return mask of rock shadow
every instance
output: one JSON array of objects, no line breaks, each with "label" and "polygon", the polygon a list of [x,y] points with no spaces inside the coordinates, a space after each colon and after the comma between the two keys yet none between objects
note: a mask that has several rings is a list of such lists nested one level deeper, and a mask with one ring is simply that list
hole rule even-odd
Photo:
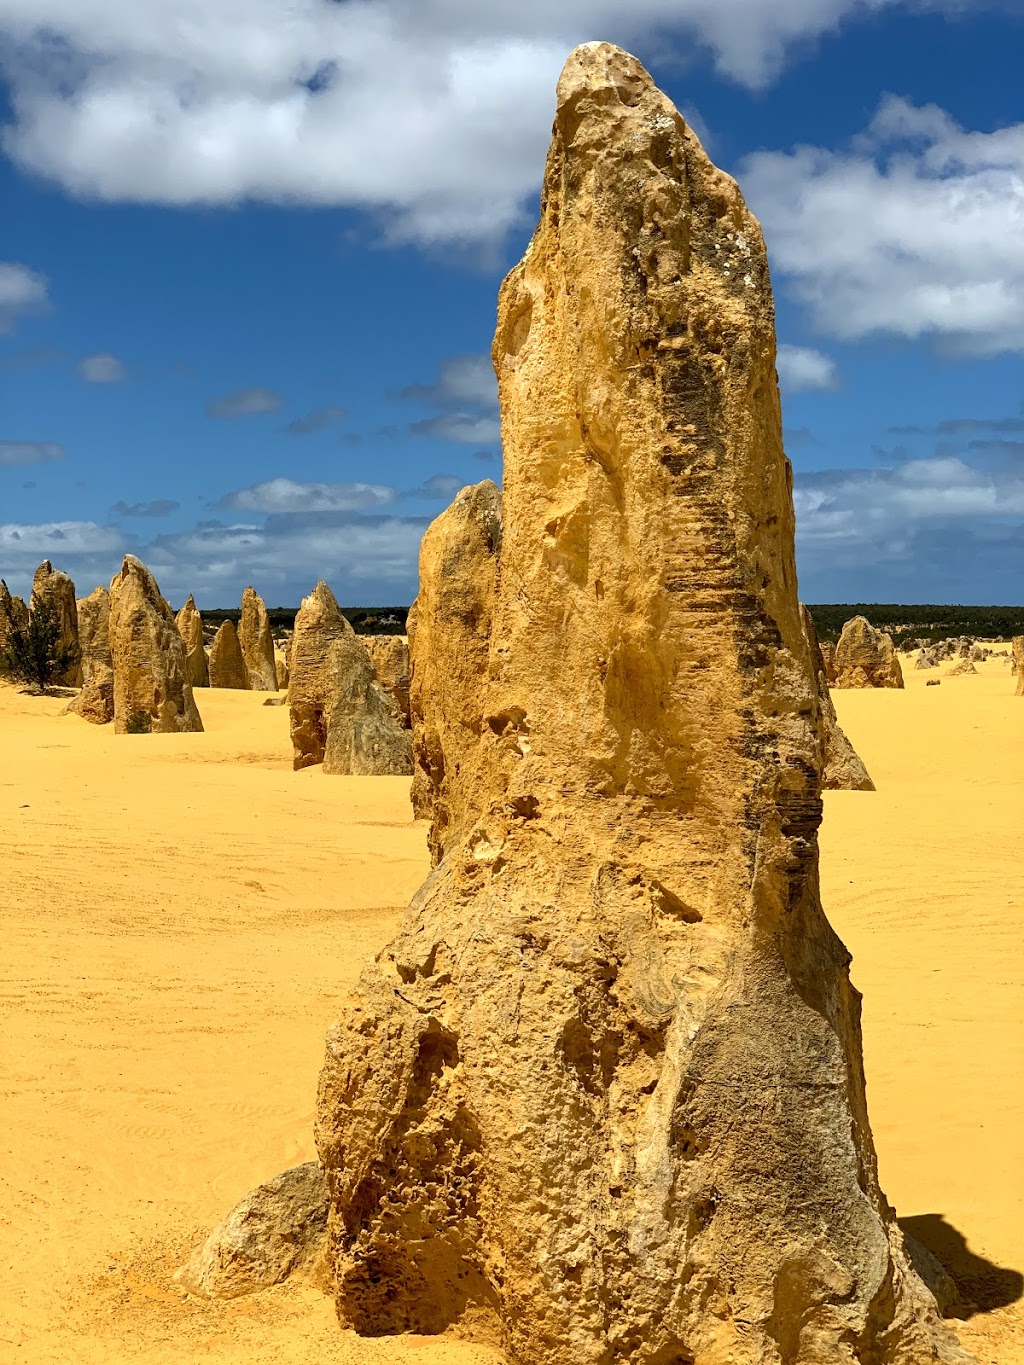
[{"label": "rock shadow", "polygon": [[927,1248],[953,1279],[960,1292],[962,1309],[955,1314],[965,1319],[1011,1305],[1024,1295],[1024,1275],[1020,1271],[996,1265],[972,1251],[962,1233],[938,1213],[898,1218],[898,1223],[905,1234]]}]

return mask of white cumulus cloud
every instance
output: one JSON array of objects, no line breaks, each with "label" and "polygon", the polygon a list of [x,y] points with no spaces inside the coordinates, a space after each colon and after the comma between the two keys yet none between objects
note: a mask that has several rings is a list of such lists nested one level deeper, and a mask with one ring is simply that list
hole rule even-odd
[{"label": "white cumulus cloud", "polygon": [[275,513],[352,511],[372,509],[386,506],[395,500],[396,492],[392,486],[361,483],[303,483],[280,477],[227,494],[221,501],[222,507]]},{"label": "white cumulus cloud", "polygon": [[[14,114],[3,145],[16,162],[83,197],[169,204],[233,204],[247,199],[351,206],[383,211],[392,238],[421,241],[494,238],[518,220],[542,168],[558,71],[572,45],[601,36],[656,55],[668,45],[690,54],[710,53],[720,73],[754,88],[775,76],[792,46],[836,29],[842,21],[888,7],[921,8],[923,0],[663,0],[525,0],[502,5],[474,0],[56,0],[0,0],[0,22]],[[962,8],[964,0],[929,0],[929,7]]]},{"label": "white cumulus cloud", "polygon": [[844,152],[802,145],[790,153],[761,152],[746,158],[739,173],[747,198],[762,220],[775,272],[807,310],[820,332],[848,340],[882,333],[909,338],[931,337],[954,349],[979,354],[1024,350],[1024,122],[986,133],[965,131],[943,110],[888,96],[865,132]]},{"label": "white cumulus cloud", "polygon": [[777,369],[780,386],[784,391],[792,393],[804,391],[834,389],[839,382],[835,363],[830,357],[816,349],[780,343],[777,354]]}]

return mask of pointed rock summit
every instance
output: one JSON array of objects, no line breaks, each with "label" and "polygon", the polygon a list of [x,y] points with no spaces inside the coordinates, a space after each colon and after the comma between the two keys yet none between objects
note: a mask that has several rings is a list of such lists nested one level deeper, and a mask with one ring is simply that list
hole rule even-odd
[{"label": "pointed rock summit", "polygon": [[268,615],[264,601],[251,586],[247,586],[243,594],[241,606],[241,617],[238,634],[250,690],[276,692],[278,688],[274,647]]},{"label": "pointed rock summit", "polygon": [[[77,657],[79,646],[78,617],[74,583],[67,574],[53,568],[50,560],[45,560],[35,572],[29,606],[30,614],[44,604],[48,608],[57,624],[59,645],[73,649]],[[62,674],[54,678],[54,685],[74,687],[82,682],[82,666],[77,660]]]},{"label": "pointed rock summit", "polygon": [[214,688],[238,690],[249,690],[249,679],[237,631],[232,621],[228,619],[224,621],[218,629],[210,648],[208,667],[210,686]]},{"label": "pointed rock summit", "polygon": [[197,608],[193,595],[190,594],[185,603],[176,616],[176,626],[184,642],[186,654],[186,666],[190,685],[194,688],[204,688],[210,685],[207,655],[204,647],[202,618]]},{"label": "pointed rock summit", "polygon": [[[821,912],[817,874],[822,760],[818,688],[797,596],[790,469],[782,451],[771,288],[761,233],[732,179],[714,167],[676,110],[633,57],[605,43],[574,51],[562,75],[536,235],[501,290],[495,346],[505,457],[501,545],[492,551],[494,588],[474,596],[459,564],[485,554],[473,516],[461,509],[436,549],[468,594],[466,617],[428,575],[415,617],[413,689],[426,730],[433,686],[449,688],[464,726],[421,741],[440,777],[438,861],[395,939],[363,974],[347,1016],[329,1034],[318,1103],[318,1144],[331,1198],[329,1252],[339,1316],[361,1333],[437,1332],[456,1322],[497,1335],[512,1365],[847,1365],[962,1360],[911,1264],[879,1183],[865,1100],[857,995],[848,981],[849,955]],[[420,675],[425,643],[453,620],[481,664],[452,679]]]},{"label": "pointed rock summit", "polygon": [[109,635],[114,677],[114,721],[116,733],[157,733],[202,732],[203,726],[188,679],[184,644],[177,630],[174,616],[151,572],[138,558],[128,555],[110,585]]},{"label": "pointed rock summit", "polygon": [[836,647],[834,659],[835,679],[832,685],[839,689],[892,688],[901,690],[905,686],[899,659],[891,637],[886,633],[877,629],[863,616],[857,616],[846,622]]}]

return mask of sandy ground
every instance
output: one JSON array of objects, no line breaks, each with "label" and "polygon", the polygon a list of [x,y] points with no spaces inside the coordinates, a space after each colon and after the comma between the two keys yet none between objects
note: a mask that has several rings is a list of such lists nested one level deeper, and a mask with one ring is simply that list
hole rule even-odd
[{"label": "sandy ground", "polygon": [[[0,895],[4,932],[0,966],[0,1359],[6,1365],[135,1361],[161,1365],[342,1365],[483,1365],[499,1358],[485,1347],[428,1337],[362,1340],[337,1328],[329,1301],[311,1287],[289,1286],[225,1305],[182,1298],[169,1277],[201,1234],[258,1181],[314,1155],[310,1125],[323,1037],[362,963],[390,934],[427,867],[423,829],[411,823],[405,779],[343,779],[290,770],[286,709],[264,707],[259,694],[199,692],[206,735],[121,737],[59,713],[64,702],[30,698],[0,686]],[[986,1310],[962,1325],[961,1336],[987,1365],[1024,1365],[1020,1272],[1024,1267],[1024,982],[1020,928],[1024,910],[1024,707],[1001,660],[933,689],[909,669],[907,692],[835,693],[841,719],[880,787],[876,794],[828,793],[821,851],[825,907],[854,954],[854,978],[866,997],[864,1018],[869,1097],[885,1189],[918,1236],[958,1262]]]}]

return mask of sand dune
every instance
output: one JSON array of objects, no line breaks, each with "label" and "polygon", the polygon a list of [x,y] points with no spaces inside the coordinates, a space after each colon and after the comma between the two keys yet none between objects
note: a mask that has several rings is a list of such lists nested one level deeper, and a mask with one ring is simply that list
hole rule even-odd
[{"label": "sand dune", "polygon": [[[407,779],[324,777],[319,769],[291,772],[286,711],[249,692],[199,692],[205,735],[119,737],[59,712],[65,703],[0,688],[0,866],[3,870],[0,1247],[5,1289],[0,1354],[5,1362],[299,1363],[496,1362],[493,1350],[446,1339],[361,1340],[338,1330],[329,1301],[311,1287],[290,1286],[224,1305],[183,1298],[169,1278],[196,1239],[257,1181],[314,1155],[310,1125],[323,1037],[362,963],[389,935],[427,868],[424,832],[411,821]],[[906,668],[907,691],[836,692],[840,720],[876,780],[877,794],[827,792],[822,844],[823,902],[854,955],[854,979],[865,994],[865,1060],[884,1189],[919,1237],[947,1250],[966,1239],[960,1270],[991,1309],[963,1324],[962,1337],[986,1363],[1024,1365],[1024,1324],[1017,1273],[1024,1269],[1024,981],[1020,946],[1023,911],[1024,709],[1001,659],[926,690],[927,674]]]}]

